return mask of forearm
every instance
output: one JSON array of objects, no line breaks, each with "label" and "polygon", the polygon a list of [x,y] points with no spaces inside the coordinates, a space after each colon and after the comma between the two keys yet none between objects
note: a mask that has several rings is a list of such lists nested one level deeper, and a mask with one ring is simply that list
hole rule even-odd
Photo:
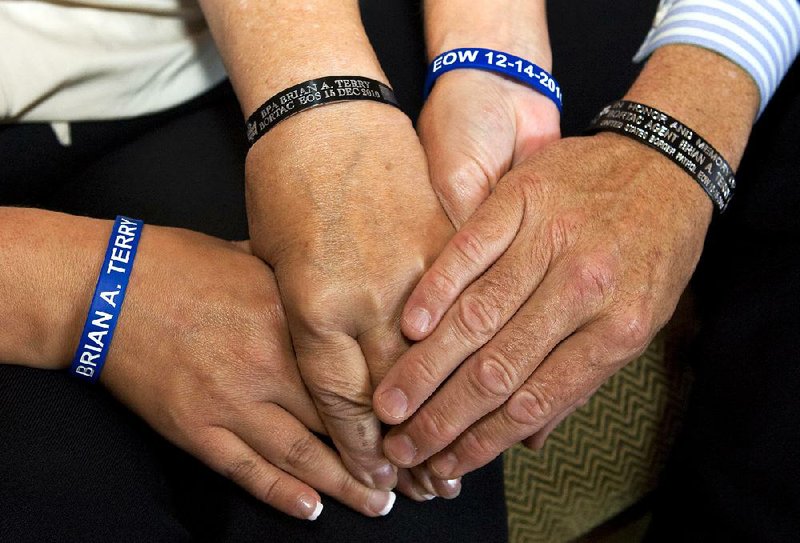
[{"label": "forearm", "polygon": [[223,0],[201,0],[200,3],[227,68],[244,114],[249,115],[267,99],[283,89],[310,79],[331,75],[357,75],[387,82],[374,53],[362,24],[357,0],[310,0],[299,2],[292,0],[276,0],[268,1],[246,0],[231,2]]},{"label": "forearm", "polygon": [[552,57],[550,49],[544,0],[455,0],[426,0],[424,4],[425,12],[425,33],[429,59],[449,49],[464,47],[480,47],[493,48],[525,58],[550,71],[552,67]]},{"label": "forearm", "polygon": [[108,236],[107,222],[32,209],[6,208],[0,207],[0,320],[3,324],[0,334],[0,361],[51,369],[67,367],[77,343],[90,300]]},{"label": "forearm", "polygon": [[658,49],[650,59],[625,98],[659,109],[696,131],[717,149],[735,169],[741,160],[759,105],[759,93],[756,84],[746,72],[730,61],[717,54],[696,46],[686,45],[670,45]]}]

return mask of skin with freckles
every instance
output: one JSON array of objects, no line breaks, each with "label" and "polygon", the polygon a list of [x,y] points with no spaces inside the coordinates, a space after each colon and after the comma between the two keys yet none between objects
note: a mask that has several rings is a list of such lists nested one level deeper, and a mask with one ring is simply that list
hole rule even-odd
[{"label": "skin with freckles", "polygon": [[[383,421],[398,425],[384,441],[386,455],[400,466],[428,465],[437,477],[456,477],[482,466],[519,440],[539,447],[553,427],[592,394],[615,371],[642,352],[659,328],[669,319],[700,255],[713,206],[698,184],[662,154],[625,137],[605,132],[589,137],[564,139],[550,144],[516,166],[500,180],[491,196],[472,214],[414,290],[405,309],[403,329],[413,339],[423,339],[402,356],[375,392],[375,408]],[[718,55],[693,46],[665,46],[655,53],[625,98],[656,107],[698,131],[735,166],[739,162],[758,107],[758,89],[744,71]],[[700,91],[695,84],[700,79],[708,84]]]}]

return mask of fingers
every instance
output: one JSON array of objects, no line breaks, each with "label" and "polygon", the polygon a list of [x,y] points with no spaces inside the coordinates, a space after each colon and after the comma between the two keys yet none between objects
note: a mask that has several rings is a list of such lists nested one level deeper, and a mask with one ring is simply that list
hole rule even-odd
[{"label": "fingers", "polygon": [[449,310],[436,328],[425,340],[413,346],[401,357],[376,389],[375,402],[376,413],[385,423],[398,424],[411,416],[461,363],[493,338],[517,311],[538,285],[549,264],[549,254],[532,248],[529,244],[522,241],[514,243],[486,273],[469,286]]},{"label": "fingers", "polygon": [[196,455],[203,460],[213,469],[238,484],[258,499],[289,515],[302,519],[316,520],[323,508],[319,495],[314,489],[272,465],[234,434],[224,428],[216,427],[207,431],[204,442],[199,448]]},{"label": "fingers", "polygon": [[324,444],[289,413],[274,404],[262,404],[248,409],[247,414],[232,422],[238,435],[252,448],[277,468],[358,511],[368,516],[381,516],[390,512],[394,499],[391,492],[375,490],[363,485],[349,473],[336,452]]},{"label": "fingers", "polygon": [[387,326],[383,325],[376,326],[359,335],[357,339],[369,369],[373,390],[382,381],[390,369],[409,347],[410,343],[402,334],[398,322],[394,321]]},{"label": "fingers", "polygon": [[444,478],[461,476],[484,465],[516,443],[544,429],[565,411],[575,404],[576,399],[586,397],[619,367],[618,357],[604,345],[601,338],[595,331],[598,325],[594,324],[574,334],[555,349],[518,391],[500,408],[485,417],[462,434],[450,447],[431,458],[428,463],[434,476]]},{"label": "fingers", "polygon": [[451,240],[431,267],[424,275],[412,293],[404,309],[402,324],[404,333],[413,340],[420,340],[426,337],[438,324],[443,315],[465,288],[495,262],[511,244],[523,219],[524,209],[523,199],[514,193],[518,189],[512,184],[506,184],[498,189]]},{"label": "fingers", "polygon": [[385,457],[381,449],[382,438],[380,423],[372,409],[372,389],[368,367],[358,343],[352,338],[344,334],[332,334],[325,337],[300,337],[296,343],[297,358],[301,374],[327,430],[348,469],[358,480],[373,488],[388,490],[396,485],[396,469]]},{"label": "fingers", "polygon": [[384,442],[384,450],[389,458],[399,466],[404,467],[416,465],[435,453],[443,449],[474,423],[503,404],[523,384],[552,349],[594,315],[602,301],[602,293],[575,288],[573,276],[576,271],[580,275],[584,270],[573,271],[569,264],[557,264],[527,302],[502,330],[475,355],[468,359],[459,369],[409,421],[390,432]]}]

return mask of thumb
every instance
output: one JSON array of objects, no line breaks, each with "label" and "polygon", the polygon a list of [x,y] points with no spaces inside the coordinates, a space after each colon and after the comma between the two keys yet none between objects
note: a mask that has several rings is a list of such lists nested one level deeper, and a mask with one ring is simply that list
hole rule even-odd
[{"label": "thumb", "polygon": [[515,113],[495,88],[479,80],[493,74],[465,70],[446,74],[438,81],[421,114],[419,122],[420,139],[427,154],[432,185],[444,209],[457,230],[491,193],[495,185],[511,166],[515,149]]}]

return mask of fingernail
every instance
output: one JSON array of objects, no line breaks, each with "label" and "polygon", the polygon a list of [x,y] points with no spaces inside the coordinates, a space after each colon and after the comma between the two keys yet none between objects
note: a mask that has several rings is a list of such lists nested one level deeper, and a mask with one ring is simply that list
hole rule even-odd
[{"label": "fingernail", "polygon": [[443,498],[450,499],[456,498],[460,494],[461,488],[461,481],[458,477],[454,479],[444,480],[441,481],[441,485],[445,491],[441,493]]},{"label": "fingernail", "polygon": [[406,435],[400,434],[393,436],[387,437],[385,441],[384,451],[395,463],[404,467],[411,466],[417,454],[417,449],[412,440]]},{"label": "fingernail", "polygon": [[430,501],[437,497],[433,494],[423,494],[422,496],[425,500]]},{"label": "fingernail", "polygon": [[393,465],[387,462],[372,472],[372,479],[375,487],[380,489],[389,490],[393,488],[397,483],[397,468]]},{"label": "fingernail", "polygon": [[417,307],[409,312],[406,317],[406,321],[409,326],[420,333],[427,333],[430,327],[431,319],[430,313],[425,308]]},{"label": "fingernail", "polygon": [[408,407],[408,400],[406,395],[398,388],[389,388],[380,395],[379,402],[385,413],[393,419],[402,420],[405,418]]},{"label": "fingernail", "polygon": [[394,492],[386,492],[374,491],[371,492],[367,502],[367,508],[372,512],[381,516],[386,516],[392,509],[396,499],[396,496]]},{"label": "fingernail", "polygon": [[440,478],[445,478],[449,476],[457,466],[458,462],[457,456],[453,453],[448,453],[446,454],[437,456],[436,458],[430,461],[429,466],[434,475]]},{"label": "fingernail", "polygon": [[314,497],[303,494],[298,499],[299,507],[301,511],[301,515],[311,521],[317,520],[323,509],[323,504]]}]

